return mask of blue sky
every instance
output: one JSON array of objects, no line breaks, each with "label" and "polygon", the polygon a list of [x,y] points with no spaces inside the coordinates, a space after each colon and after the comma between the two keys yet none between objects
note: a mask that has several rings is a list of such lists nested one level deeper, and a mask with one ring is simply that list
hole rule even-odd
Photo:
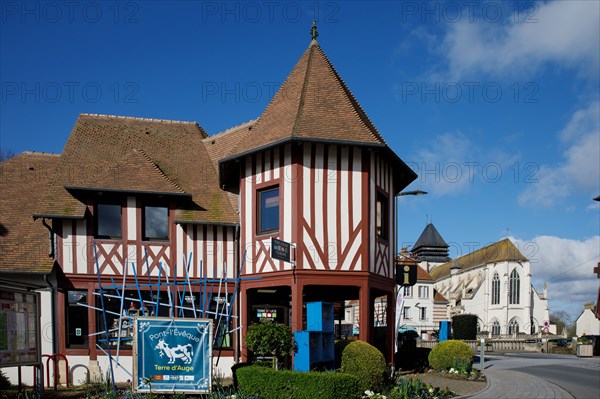
[{"label": "blue sky", "polygon": [[196,121],[211,134],[258,117],[310,42],[311,20],[317,19],[321,47],[392,148],[420,175],[410,188],[429,191],[426,196],[400,198],[400,242],[410,247],[430,219],[451,246],[454,257],[510,236],[531,260],[535,287],[540,288],[548,281],[552,310],[565,310],[576,317],[586,301],[594,301],[598,283],[591,270],[600,257],[600,207],[592,199],[600,194],[599,3],[594,1],[504,2],[498,1],[406,2],[318,1],[223,2],[219,1],[70,1],[2,1],[0,11],[1,147],[18,153],[28,150],[60,153],[79,113],[96,113]]}]

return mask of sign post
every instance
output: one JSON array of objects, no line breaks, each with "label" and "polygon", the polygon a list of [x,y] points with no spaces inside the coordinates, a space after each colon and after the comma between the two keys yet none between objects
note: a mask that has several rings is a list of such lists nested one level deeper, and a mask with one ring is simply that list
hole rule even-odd
[{"label": "sign post", "polygon": [[134,348],[134,387],[137,392],[202,393],[210,393],[212,386],[212,319],[187,319],[152,317],[139,317],[135,319]]}]

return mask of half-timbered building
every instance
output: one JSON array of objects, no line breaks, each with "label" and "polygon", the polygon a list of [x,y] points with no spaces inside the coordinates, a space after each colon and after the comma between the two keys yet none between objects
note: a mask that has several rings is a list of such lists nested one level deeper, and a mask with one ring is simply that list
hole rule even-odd
[{"label": "half-timbered building", "polygon": [[[115,323],[118,315],[127,310],[137,314],[174,316],[164,309],[147,305],[168,291],[153,292],[147,287],[172,279],[206,278],[209,287],[192,287],[189,295],[176,295],[168,301],[195,301],[200,290],[209,290],[217,279],[242,277],[231,323],[227,330],[239,331],[219,341],[220,370],[227,374],[232,363],[247,358],[242,339],[248,325],[266,316],[290,325],[293,330],[303,330],[306,301],[359,301],[359,338],[377,345],[390,360],[393,354],[393,306],[388,306],[385,327],[375,329],[373,314],[375,299],[381,297],[394,304],[395,196],[417,177],[395,153],[391,150],[332,65],[314,38],[262,114],[255,120],[210,136],[197,123],[102,115],[80,114],[62,153],[52,157],[52,171],[44,182],[43,189],[30,194],[40,200],[27,205],[27,218],[35,217],[39,242],[46,242],[54,266],[45,271],[55,278],[44,295],[57,318],[49,321],[45,351],[66,354],[75,382],[86,372],[106,372],[107,358],[95,332]],[[97,313],[99,284],[113,286],[122,282],[136,283],[141,292],[125,292],[127,309],[117,308],[119,292],[106,292],[104,308],[115,307],[106,321]],[[291,263],[271,257],[271,241],[274,237],[292,245]],[[20,265],[11,257],[2,257],[1,273],[3,277]],[[3,195],[2,222],[22,205],[15,201],[8,206]],[[4,248],[19,237],[18,230],[2,238]],[[219,292],[232,298],[236,287],[231,284]],[[123,356],[132,355],[125,343]],[[142,302],[133,299],[142,296]]]}]

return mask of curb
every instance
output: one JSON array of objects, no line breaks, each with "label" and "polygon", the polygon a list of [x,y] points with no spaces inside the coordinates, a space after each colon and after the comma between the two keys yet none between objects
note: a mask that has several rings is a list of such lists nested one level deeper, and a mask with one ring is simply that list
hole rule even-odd
[{"label": "curb", "polygon": [[486,386],[481,390],[475,393],[474,393],[467,395],[457,396],[452,399],[465,399],[470,398],[474,396],[479,395],[489,390],[491,386],[491,379],[486,374]]}]

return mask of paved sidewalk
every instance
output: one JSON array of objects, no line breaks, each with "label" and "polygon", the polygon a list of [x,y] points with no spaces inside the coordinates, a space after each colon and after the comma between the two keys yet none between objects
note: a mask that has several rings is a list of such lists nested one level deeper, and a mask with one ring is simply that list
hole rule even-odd
[{"label": "paved sidewalk", "polygon": [[471,396],[464,396],[475,399],[493,399],[497,398],[516,399],[520,398],[537,399],[575,399],[568,392],[556,385],[535,376],[517,371],[489,368],[484,372],[488,381],[486,388],[480,392]]}]

